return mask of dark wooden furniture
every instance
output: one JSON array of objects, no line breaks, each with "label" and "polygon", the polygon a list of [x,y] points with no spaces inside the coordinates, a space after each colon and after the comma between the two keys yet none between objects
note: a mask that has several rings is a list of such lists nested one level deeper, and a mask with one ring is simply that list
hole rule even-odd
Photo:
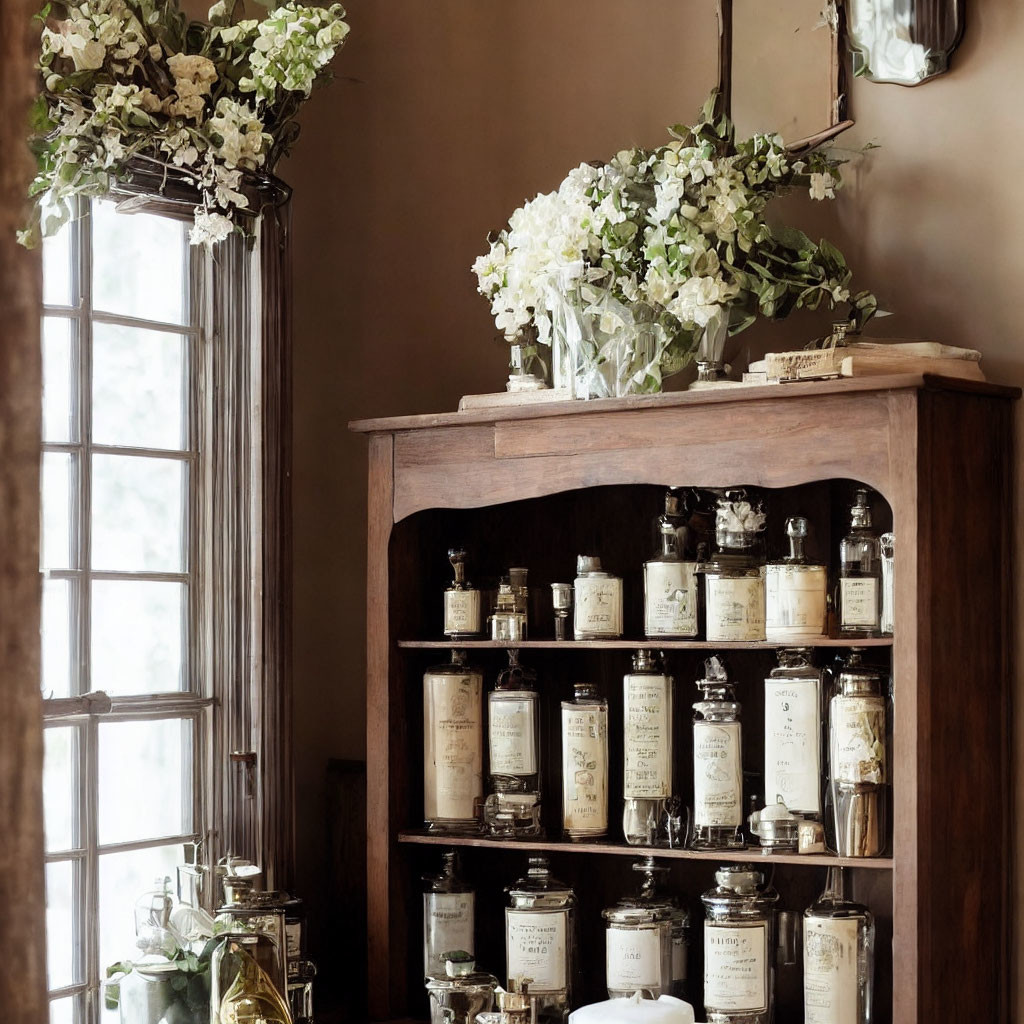
[{"label": "dark wooden furniture", "polygon": [[[573,846],[559,839],[558,705],[578,679],[597,680],[610,697],[613,771],[611,821],[616,824],[622,674],[638,641],[554,643],[549,603],[532,608],[531,639],[523,655],[538,671],[547,712],[545,811],[549,841],[443,840],[422,833],[422,672],[446,657],[440,618],[449,543],[465,543],[474,556],[472,576],[496,576],[512,565],[526,565],[539,603],[553,581],[572,580],[576,553],[593,550],[626,581],[626,637],[641,636],[641,568],[662,489],[667,483],[711,487],[743,484],[769,488],[769,536],[780,537],[783,517],[802,510],[816,529],[811,553],[834,564],[854,480],[879,491],[878,516],[897,536],[895,639],[874,642],[871,657],[892,667],[894,702],[891,773],[893,816],[890,856],[850,863],[853,896],[870,905],[877,918],[876,1020],[880,1022],[1009,1021],[1011,814],[1009,794],[1011,426],[1014,389],[919,376],[895,376],[364,421],[352,425],[369,436],[368,639],[368,902],[370,1015],[377,1020],[426,1016],[421,970],[420,875],[436,867],[442,847],[458,844],[478,894],[478,962],[501,976],[504,970],[503,887],[521,874],[528,850],[549,850],[554,872],[577,888],[582,925],[583,1002],[605,997],[601,907],[634,888],[629,859],[641,852],[615,841]],[[714,863],[750,859],[772,874],[784,909],[802,911],[821,890],[829,856],[715,854],[658,850],[693,914],[693,1002],[700,1004],[701,937],[699,894],[713,884]],[[775,661],[769,644],[714,645],[681,641],[663,644],[676,684],[677,736],[686,737],[699,669],[709,647],[724,648],[743,704],[745,770],[759,771],[763,678]],[[493,643],[464,643],[490,683],[505,658]],[[779,992],[777,1020],[800,1021],[799,986]],[[689,749],[684,738],[676,757],[680,792],[691,790]],[[817,655],[826,661],[848,644],[831,639]]]}]

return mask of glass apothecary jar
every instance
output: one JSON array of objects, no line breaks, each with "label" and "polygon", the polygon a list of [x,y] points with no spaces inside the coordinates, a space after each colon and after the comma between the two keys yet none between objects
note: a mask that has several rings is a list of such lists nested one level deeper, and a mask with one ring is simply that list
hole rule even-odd
[{"label": "glass apothecary jar", "polygon": [[622,579],[604,571],[598,556],[580,555],[577,561],[577,576],[574,583],[574,637],[578,640],[621,638],[623,630],[623,592]]},{"label": "glass apothecary jar", "polygon": [[458,857],[455,851],[446,851],[442,856],[442,870],[436,875],[424,877],[423,911],[424,933],[424,977],[446,977],[445,953],[452,950],[461,950],[473,954],[475,949],[475,894],[472,886],[459,876]]},{"label": "glass apothecary jar", "polygon": [[444,977],[428,978],[426,984],[430,1005],[430,1024],[474,1024],[478,1014],[489,1011],[493,1008],[494,994],[499,984],[497,978],[489,973],[477,970],[474,957],[464,951],[449,951],[444,954],[445,962],[445,973]]},{"label": "glass apothecary jar", "polygon": [[609,773],[608,727],[608,703],[591,683],[574,684],[574,698],[570,701],[563,701],[561,706],[562,772],[563,798],[563,834],[571,840],[576,841],[605,837],[608,831]]}]

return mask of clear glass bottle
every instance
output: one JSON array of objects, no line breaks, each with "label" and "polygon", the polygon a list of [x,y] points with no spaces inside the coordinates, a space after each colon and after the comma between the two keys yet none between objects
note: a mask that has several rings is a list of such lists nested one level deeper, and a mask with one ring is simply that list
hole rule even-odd
[{"label": "clear glass bottle", "polygon": [[491,640],[500,642],[517,643],[525,641],[527,628],[526,613],[520,610],[516,594],[510,581],[506,577],[499,584],[494,611],[489,618]]},{"label": "clear glass bottle", "polygon": [[665,511],[656,519],[657,539],[654,556],[644,564],[644,628],[646,637],[686,638],[695,637],[698,632],[698,578],[696,574],[696,563],[687,544],[689,535],[679,496],[671,490],[665,494]]},{"label": "clear glass bottle", "polygon": [[566,837],[574,841],[594,839],[606,836],[608,831],[609,771],[608,724],[608,703],[591,683],[576,683],[574,687],[574,698],[561,704],[562,775],[563,791],[563,832]]},{"label": "clear glass bottle", "polygon": [[[234,900],[220,909],[215,920],[215,933],[227,937],[251,958],[283,997],[287,994],[287,948],[285,914],[286,894],[270,891],[251,891],[243,889],[237,891]],[[222,954],[226,961],[224,966],[228,973],[241,971],[245,964],[226,949]],[[222,973],[219,992],[226,992],[231,980]]]},{"label": "clear glass bottle", "polygon": [[705,605],[706,639],[713,642],[756,641],[765,639],[765,594],[764,563],[761,536],[766,516],[760,504],[750,503],[744,490],[733,490],[718,498],[715,530],[716,552],[710,560],[699,567],[705,581]]},{"label": "clear glass bottle", "polygon": [[422,878],[426,888],[423,895],[424,949],[424,977],[446,977],[444,954],[451,950],[462,950],[471,954],[475,953],[475,894],[472,886],[459,876],[456,851],[446,851],[442,856],[442,867],[439,874]]},{"label": "clear glass bottle", "polygon": [[806,818],[821,819],[823,786],[823,699],[822,672],[811,664],[812,652],[807,648],[789,648],[778,651],[779,665],[765,678],[764,721],[764,795],[766,806],[781,802],[790,810]]},{"label": "clear glass bottle", "polygon": [[546,856],[529,857],[528,874],[508,888],[509,902],[506,913],[507,978],[532,978],[530,991],[538,1024],[563,1024],[573,1004],[575,960],[576,895],[570,887],[552,877]]},{"label": "clear glass bottle", "polygon": [[252,953],[252,948],[235,935],[226,935],[212,953],[210,965],[211,987],[210,1024],[293,1024],[284,988],[280,989]]},{"label": "clear glass bottle", "polygon": [[743,848],[743,792],[741,708],[735,697],[735,685],[728,680],[725,668],[719,658],[711,657],[705,663],[705,677],[695,683],[703,692],[703,699],[695,703],[693,725],[694,821],[693,848],[710,850]]},{"label": "clear glass bottle", "polygon": [[688,980],[690,913],[677,899],[664,891],[664,882],[670,872],[666,866],[657,863],[654,857],[649,855],[633,863],[632,869],[642,875],[641,891],[638,899],[646,905],[663,907],[668,911],[671,931],[671,987],[667,994],[684,1000],[688,994]]},{"label": "clear glass bottle", "polygon": [[577,561],[577,576],[574,582],[575,603],[574,634],[577,640],[621,638],[623,630],[623,596],[622,579],[602,570],[600,557],[580,555]]},{"label": "clear glass bottle", "polygon": [[837,676],[837,691],[831,700],[829,714],[830,791],[834,820],[836,849],[841,857],[879,857],[886,848],[887,812],[887,703],[882,691],[882,677],[880,672],[864,664],[861,649],[852,648]]},{"label": "clear glass bottle", "polygon": [[798,516],[787,518],[785,525],[785,532],[789,542],[789,552],[780,562],[767,563],[765,571],[766,603],[765,638],[771,642],[793,643],[823,637],[827,630],[827,599],[828,575],[826,566],[810,563],[803,549],[809,530],[807,518]]},{"label": "clear glass bottle", "polygon": [[627,844],[652,846],[657,844],[673,786],[673,678],[664,672],[660,656],[652,650],[641,649],[634,653],[632,671],[623,677],[623,750],[624,764],[623,787],[623,831]]},{"label": "clear glass bottle", "polygon": [[445,976],[437,978],[428,978],[426,984],[430,1005],[430,1024],[474,1024],[478,1014],[492,1010],[495,990],[498,986],[498,978],[488,973],[476,970],[475,957],[462,950],[445,952]]},{"label": "clear glass bottle", "polygon": [[639,990],[654,999],[671,994],[672,976],[672,934],[670,908],[629,896],[602,911],[606,926],[606,983],[609,998],[630,997]]},{"label": "clear glass bottle", "polygon": [[424,732],[424,817],[429,831],[448,834],[476,834],[480,832],[483,797],[483,729],[482,714],[483,680],[480,671],[468,666],[465,651],[452,650],[450,662],[427,670],[423,682]]},{"label": "clear glass bottle", "polygon": [[522,615],[522,640],[528,639],[529,629],[529,604],[528,569],[521,567],[509,568],[509,581],[513,594],[515,611]]},{"label": "clear glass bottle", "polygon": [[885,636],[892,636],[894,632],[894,611],[895,607],[894,576],[894,535],[891,531],[881,534],[880,541],[882,592],[880,623],[880,633]]},{"label": "clear glass bottle", "polygon": [[508,989],[497,988],[495,995],[496,1010],[478,1014],[475,1024],[533,1024],[530,991],[531,982],[527,979],[509,978]]},{"label": "clear glass bottle", "polygon": [[313,992],[316,973],[315,963],[307,958],[296,961],[294,971],[289,970],[288,993],[288,1002],[293,1024],[314,1024],[314,1011]]},{"label": "clear glass bottle", "polygon": [[488,695],[488,722],[490,794],[484,804],[484,821],[492,835],[509,838],[537,836],[541,833],[540,715],[535,672],[519,664],[519,649],[512,648],[507,651],[509,664],[499,675],[494,688]]},{"label": "clear glass bottle", "polygon": [[844,898],[842,868],[829,868],[824,893],[804,912],[803,943],[804,1024],[870,1024],[872,1017],[875,929],[873,916],[867,908]]},{"label": "clear glass bottle", "polygon": [[843,637],[874,637],[879,635],[881,603],[881,574],[879,537],[872,527],[872,515],[868,500],[868,490],[863,488],[856,491],[854,504],[850,508],[850,532],[840,541],[839,596],[838,604],[839,632]]},{"label": "clear glass bottle", "polygon": [[448,557],[454,571],[454,580],[444,592],[444,634],[454,639],[477,637],[482,633],[481,593],[466,580],[465,571],[466,552],[462,549],[453,548],[449,550]]},{"label": "clear glass bottle", "polygon": [[774,906],[779,896],[771,887],[765,887],[763,875],[748,865],[727,865],[716,871],[716,887],[702,894],[706,917],[704,928],[704,1000],[708,1024],[768,1024],[772,1020],[774,971]]}]

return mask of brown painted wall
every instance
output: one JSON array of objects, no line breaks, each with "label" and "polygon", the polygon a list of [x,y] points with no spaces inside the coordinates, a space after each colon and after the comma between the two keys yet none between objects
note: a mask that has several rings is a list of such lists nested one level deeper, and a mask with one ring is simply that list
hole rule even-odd
[{"label": "brown painted wall", "polygon": [[[361,757],[363,750],[364,439],[346,434],[345,422],[358,416],[453,409],[460,394],[501,388],[506,358],[468,269],[486,238],[525,197],[553,188],[572,165],[636,143],[655,144],[666,124],[691,118],[716,77],[715,22],[696,0],[523,0],[502,4],[468,0],[350,0],[352,36],[337,65],[341,79],[310,101],[296,154],[282,172],[295,188],[295,708],[300,888],[313,893],[323,861],[323,773],[328,756]],[[830,235],[887,307],[900,314],[874,329],[889,336],[924,337],[981,348],[990,378],[1024,385],[1024,348],[1017,297],[1024,274],[1023,134],[1019,125],[1024,66],[1024,12],[1014,0],[970,4],[970,25],[951,74],[913,90],[855,81],[850,105],[858,123],[843,145],[875,140],[884,147],[854,168],[839,201],[827,210],[789,201],[791,215]],[[812,337],[822,317],[748,331],[740,352]],[[984,680],[965,684],[965,697],[983,686]]]}]

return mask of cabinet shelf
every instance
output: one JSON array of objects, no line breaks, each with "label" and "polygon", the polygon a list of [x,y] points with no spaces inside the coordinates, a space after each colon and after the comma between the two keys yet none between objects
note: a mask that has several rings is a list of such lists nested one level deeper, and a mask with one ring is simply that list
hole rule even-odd
[{"label": "cabinet shelf", "polygon": [[685,849],[654,848],[611,842],[585,842],[577,843],[554,840],[504,840],[473,836],[455,836],[437,835],[415,830],[405,830],[398,833],[398,842],[402,844],[418,844],[511,851],[580,854],[596,854],[640,857],[652,855],[658,858],[683,859],[735,863],[797,864],[811,866],[864,868],[891,870],[893,866],[892,858],[854,858],[825,854],[768,853],[755,846],[743,850],[715,851],[700,851]]},{"label": "cabinet shelf", "polygon": [[530,640],[517,643],[488,640],[398,640],[398,647],[404,649],[507,649],[511,648],[560,650],[634,650],[642,648],[712,650],[772,650],[797,646],[817,648],[889,647],[893,645],[893,637],[863,639],[830,637],[787,643],[761,641],[721,642],[676,639],[598,640],[585,640],[559,641],[552,639]]}]

